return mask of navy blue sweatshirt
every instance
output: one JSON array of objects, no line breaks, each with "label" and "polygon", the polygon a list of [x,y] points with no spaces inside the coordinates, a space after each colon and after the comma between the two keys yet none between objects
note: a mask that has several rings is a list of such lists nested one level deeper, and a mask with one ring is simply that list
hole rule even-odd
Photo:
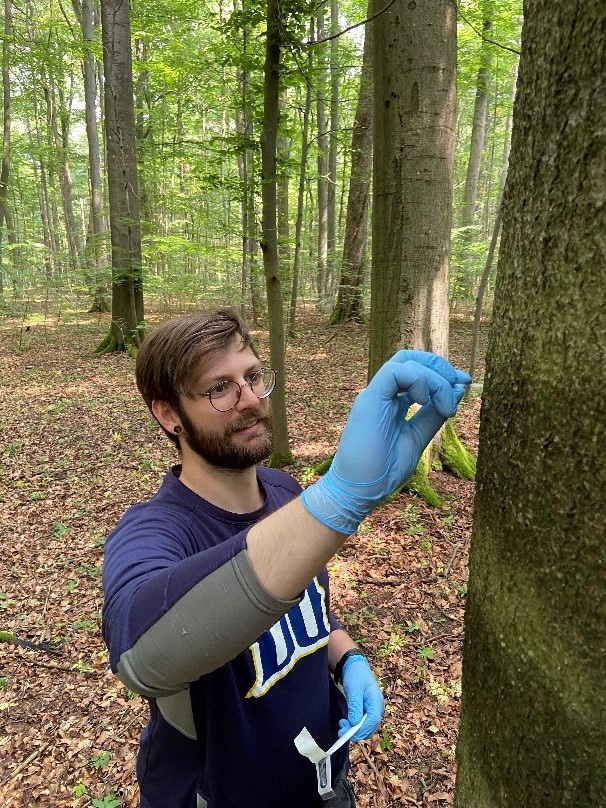
[{"label": "navy blue sweatshirt", "polygon": [[[142,808],[310,808],[318,803],[315,765],[298,753],[293,741],[304,725],[324,750],[336,740],[339,720],[347,714],[344,700],[329,674],[327,647],[329,633],[340,626],[330,613],[328,575],[324,569],[296,601],[278,600],[260,584],[248,560],[246,538],[249,527],[299,494],[298,482],[284,472],[258,467],[257,474],[266,499],[261,509],[249,514],[233,514],[210,504],[179,482],[179,466],[169,472],[154,498],[130,507],[106,541],[103,571],[104,596],[103,635],[110,652],[111,668],[126,686],[148,698],[151,718],[141,737],[137,768]],[[346,763],[346,746],[332,756],[333,780]]]}]

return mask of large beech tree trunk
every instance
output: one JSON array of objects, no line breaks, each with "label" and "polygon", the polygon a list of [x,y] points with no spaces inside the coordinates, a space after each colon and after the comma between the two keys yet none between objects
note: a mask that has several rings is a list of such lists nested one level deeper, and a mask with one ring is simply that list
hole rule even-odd
[{"label": "large beech tree trunk", "polygon": [[449,248],[452,213],[452,180],[455,138],[456,64],[456,12],[454,0],[440,0],[412,3],[397,1],[374,21],[374,73],[375,103],[373,226],[373,242],[369,371],[369,377],[397,347],[412,347],[448,354],[448,294]]},{"label": "large beech tree trunk", "polygon": [[604,404],[604,369],[606,357],[606,286],[604,268],[606,249],[606,7],[602,0],[573,1],[527,0],[494,306],[481,420],[477,484],[466,615],[461,726],[458,744],[457,808],[606,806],[606,687],[606,544],[606,410]]}]

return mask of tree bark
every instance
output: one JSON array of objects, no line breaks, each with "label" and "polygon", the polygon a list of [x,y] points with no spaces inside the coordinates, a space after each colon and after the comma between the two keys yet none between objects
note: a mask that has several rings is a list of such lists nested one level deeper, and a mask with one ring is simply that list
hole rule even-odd
[{"label": "tree bark", "polygon": [[272,396],[272,409],[274,421],[274,448],[269,463],[274,466],[283,466],[293,461],[289,446],[286,412],[285,383],[285,344],[282,295],[278,260],[276,159],[279,118],[279,84],[281,45],[280,24],[281,9],[279,0],[268,0],[266,55],[264,70],[264,121],[261,139],[262,163],[262,249],[265,272],[269,322],[270,361],[277,375],[276,387]]},{"label": "tree bark", "polygon": [[[2,53],[2,99],[3,121],[2,158],[0,169],[0,247],[2,242],[3,230],[3,222],[6,227],[8,240],[11,245],[16,246],[17,239],[14,230],[12,218],[8,204],[8,191],[10,175],[11,125],[11,94],[9,48],[12,37],[12,5],[11,0],[4,0],[4,19]],[[11,255],[14,268],[16,269],[17,255],[16,249],[12,249]],[[0,263],[0,295],[4,288],[2,267]],[[13,285],[17,284],[17,271],[13,278]]]},{"label": "tree bark", "polygon": [[[462,227],[470,227],[474,224],[476,209],[476,202],[482,157],[485,142],[488,105],[488,92],[490,81],[492,46],[483,41],[481,56],[481,64],[478,71],[472,126],[470,149],[464,190],[461,220]],[[492,27],[492,18],[494,11],[489,9],[483,24],[483,34],[489,38]]]},{"label": "tree bark", "polygon": [[603,684],[606,655],[606,596],[605,559],[606,423],[603,386],[606,338],[604,267],[606,222],[606,104],[606,8],[602,0],[552,2],[532,0],[526,3],[512,139],[481,423],[476,502],[471,549],[463,669],[463,691],[455,805],[459,808],[606,806],[606,691]]},{"label": "tree bark", "polygon": [[[327,128],[326,99],[327,73],[327,44],[318,44],[315,49],[317,55],[316,90],[317,142],[317,212],[318,216],[317,227],[317,272],[316,281],[319,307],[322,311],[326,305],[328,290],[328,220],[329,166],[328,162],[329,144]],[[319,5],[316,17],[317,38],[320,43],[325,39],[325,22],[324,7]]]},{"label": "tree bark", "polygon": [[[373,118],[372,69],[373,34],[373,22],[365,26],[365,36],[362,67],[358,100],[353,126],[351,153],[351,166],[341,273],[336,303],[331,316],[331,324],[343,323],[351,320],[362,321],[364,314],[363,299],[368,223],[368,205],[372,163]],[[371,4],[369,3],[368,17],[371,13]]]},{"label": "tree bark", "polygon": [[129,4],[118,0],[101,0],[101,11],[105,88],[105,121],[107,152],[107,179],[108,183],[112,253],[112,313],[110,333],[96,350],[126,350],[140,345],[139,328],[143,321],[143,295],[139,189],[138,184],[132,66],[132,53]]},{"label": "tree bark", "polygon": [[95,27],[95,18],[92,0],[82,0],[81,4],[76,0],[71,1],[81,28],[84,48],[83,67],[84,78],[85,120],[88,150],[90,201],[90,217],[85,252],[87,263],[86,275],[92,299],[91,311],[109,311],[105,276],[107,265],[106,232],[103,196],[103,184],[101,172],[101,157],[97,123],[97,100],[96,61],[92,49]]},{"label": "tree bark", "polygon": [[373,243],[369,369],[370,377],[397,347],[412,347],[446,354],[448,350],[448,294],[449,248],[452,213],[452,182],[455,136],[456,62],[456,13],[454,0],[412,3],[397,0],[374,21],[375,121],[373,219]]},{"label": "tree bark", "polygon": [[339,39],[337,35],[340,27],[339,12],[339,0],[331,0],[330,7],[330,31],[332,38],[330,42],[330,121],[328,138],[327,207],[327,293],[332,300],[332,289],[334,282],[336,258],[337,236],[337,161],[339,125],[339,84],[340,80],[339,65]]},{"label": "tree bark", "polygon": [[[303,118],[301,136],[301,153],[297,199],[297,212],[295,226],[295,248],[293,261],[292,282],[289,312],[289,336],[294,337],[296,330],[296,319],[301,259],[303,217],[304,213],[304,198],[307,169],[309,120],[311,109],[311,83],[307,81],[305,87],[305,104],[303,112]],[[310,47],[308,51],[307,74],[311,76],[313,63],[313,48]],[[309,42],[313,41],[315,24],[314,18],[312,16],[309,27]]]},{"label": "tree bark", "polygon": [[[289,292],[292,284],[291,276],[289,203],[290,173],[289,163],[292,144],[292,138],[282,131],[279,126],[277,138],[277,159],[278,163],[277,170],[277,213],[278,243],[279,262],[281,283],[285,304],[288,305]],[[288,105],[288,94],[287,90],[282,90],[279,101],[280,116],[283,115]]]}]

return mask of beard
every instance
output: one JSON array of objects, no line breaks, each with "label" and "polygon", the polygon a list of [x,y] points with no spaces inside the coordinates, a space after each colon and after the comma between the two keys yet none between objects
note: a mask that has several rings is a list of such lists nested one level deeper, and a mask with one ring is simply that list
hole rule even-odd
[{"label": "beard", "polygon": [[[181,412],[180,416],[185,435],[184,436],[188,446],[206,462],[219,469],[244,470],[254,466],[270,456],[273,446],[272,419],[270,410],[258,408],[250,410],[237,421],[231,423],[220,432],[213,433],[195,425],[185,412]],[[233,438],[234,433],[250,424],[255,419],[265,426],[264,432],[252,439],[249,444],[236,443]]]}]

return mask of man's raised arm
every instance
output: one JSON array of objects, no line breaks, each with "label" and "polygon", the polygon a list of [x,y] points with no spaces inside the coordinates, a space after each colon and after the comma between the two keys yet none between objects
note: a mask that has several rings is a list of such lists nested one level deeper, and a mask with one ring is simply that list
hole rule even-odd
[{"label": "man's raised arm", "polygon": [[[380,368],[367,387],[356,397],[343,431],[330,469],[320,480],[307,488],[301,496],[250,529],[247,539],[249,559],[260,582],[277,598],[295,598],[371,512],[413,473],[423,451],[446,420],[455,414],[466,384],[471,382],[469,375],[455,368],[444,358],[431,353],[402,350]],[[406,417],[412,403],[421,406],[411,418]]]}]

